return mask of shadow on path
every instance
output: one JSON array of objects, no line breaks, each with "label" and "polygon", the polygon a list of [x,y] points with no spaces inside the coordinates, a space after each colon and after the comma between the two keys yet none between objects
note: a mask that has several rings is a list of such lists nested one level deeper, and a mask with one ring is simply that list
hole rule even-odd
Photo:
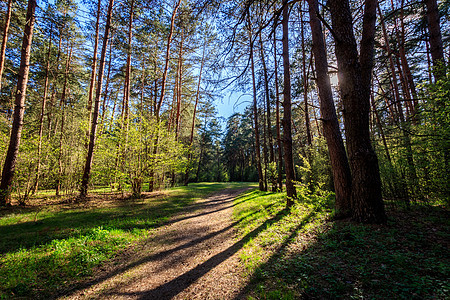
[{"label": "shadow on path", "polygon": [[[284,209],[270,219],[266,220],[265,222],[242,238],[230,247],[223,251],[217,254],[198,266],[172,280],[154,289],[146,291],[134,293],[128,293],[112,292],[106,295],[113,296],[137,296],[138,299],[170,299],[177,295],[188,287],[198,279],[217,266],[235,254],[249,241],[272,224],[280,220],[289,213],[289,209]],[[231,227],[235,225],[235,222]]]}]

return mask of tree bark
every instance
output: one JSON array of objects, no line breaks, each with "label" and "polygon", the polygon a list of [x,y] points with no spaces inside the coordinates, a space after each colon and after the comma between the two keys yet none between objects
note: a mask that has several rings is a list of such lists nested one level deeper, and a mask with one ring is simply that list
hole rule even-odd
[{"label": "tree bark", "polygon": [[189,181],[190,164],[191,162],[192,150],[194,134],[195,124],[196,114],[198,103],[200,96],[200,88],[203,69],[204,65],[206,49],[207,42],[205,41],[203,47],[202,57],[197,86],[196,98],[195,101],[193,114],[192,121],[190,136],[189,146],[188,159],[187,166],[185,174],[185,185],[188,185]]},{"label": "tree bark", "polygon": [[43,136],[44,118],[46,106],[48,89],[49,77],[50,57],[51,53],[52,41],[52,35],[53,25],[51,25],[49,40],[49,45],[47,55],[47,59],[45,71],[44,88],[42,101],[41,112],[39,119],[39,128],[38,145],[37,160],[38,158],[36,169],[36,175],[34,184],[33,189],[33,193],[36,193],[38,189],[40,175],[41,163],[42,141]]},{"label": "tree bark", "polygon": [[274,159],[273,139],[272,134],[271,111],[271,107],[269,89],[269,81],[266,63],[264,47],[261,35],[261,32],[259,36],[260,46],[260,52],[263,69],[264,75],[264,82],[266,102],[267,129],[268,136],[268,140],[269,160],[271,162],[273,162],[275,158]]},{"label": "tree bark", "polygon": [[[445,69],[445,62],[443,48],[442,38],[440,26],[439,13],[437,2],[437,0],[425,0],[427,10],[426,8],[429,35],[430,49],[433,65],[433,73],[436,81],[445,78],[446,74]],[[441,69],[438,68],[441,67]]]},{"label": "tree bark", "polygon": [[101,0],[98,0],[97,9],[96,23],[95,28],[94,49],[92,65],[91,76],[89,92],[88,97],[88,103],[87,107],[89,116],[89,124],[91,124],[91,117],[93,93],[94,93],[95,80],[97,64],[98,49],[99,37],[99,25],[100,21],[101,5]]},{"label": "tree bark", "polygon": [[12,0],[8,0],[7,9],[7,11],[5,17],[5,22],[3,30],[3,38],[0,53],[0,89],[1,91],[2,83],[2,77],[4,69],[5,61],[6,46],[8,38],[8,35],[11,17],[12,4]]},{"label": "tree bark", "polygon": [[176,141],[178,141],[179,135],[180,126],[181,110],[181,106],[182,84],[182,78],[183,56],[183,46],[184,40],[183,31],[182,29],[181,38],[179,49],[178,68],[178,78],[177,99],[176,115],[175,120],[175,135]]},{"label": "tree bark", "polygon": [[255,73],[254,64],[252,34],[251,23],[248,19],[248,32],[250,51],[251,74],[252,78],[253,96],[253,106],[254,122],[255,144],[256,160],[258,172],[259,189],[263,191],[265,190],[264,183],[264,179],[262,169],[260,149],[260,139],[259,132],[258,115],[257,102]]},{"label": "tree bark", "polygon": [[109,95],[109,88],[111,71],[112,61],[112,42],[109,47],[109,53],[108,68],[107,73],[103,99],[102,108],[101,120],[102,128],[104,128],[105,124],[104,125],[107,106],[107,99]]},{"label": "tree bark", "polygon": [[307,145],[312,145],[312,139],[310,127],[310,121],[308,109],[308,86],[306,64],[306,55],[304,31],[302,8],[301,6],[300,9],[300,14],[301,36],[302,59],[303,90],[304,110],[305,123],[307,139]]},{"label": "tree bark", "polygon": [[278,74],[277,49],[276,44],[277,44],[276,35],[277,19],[274,22],[274,62],[275,84],[276,110],[276,130],[277,134],[278,156],[278,185],[281,192],[283,189],[282,176],[283,166],[283,162],[282,143],[280,125],[280,112],[279,108],[280,100],[279,98],[280,92],[279,93]]},{"label": "tree bark", "polygon": [[56,196],[59,196],[60,194],[62,180],[61,179],[63,176],[63,162],[62,164],[63,156],[63,141],[64,137],[65,119],[65,113],[66,101],[68,78],[71,60],[72,59],[73,47],[72,45],[68,45],[67,52],[67,57],[64,74],[64,80],[62,93],[60,102],[60,106],[62,117],[61,115],[60,134],[59,142],[58,157],[58,174],[56,182],[55,191]]},{"label": "tree bark", "polygon": [[283,3],[282,21],[283,35],[282,41],[283,45],[283,55],[282,53],[284,72],[284,86],[283,93],[284,97],[283,102],[283,118],[282,122],[283,128],[283,134],[282,138],[284,150],[284,157],[286,177],[287,207],[294,205],[294,199],[297,199],[296,189],[294,185],[295,178],[295,174],[293,158],[292,139],[292,132],[291,125],[292,127],[291,108],[291,90],[290,73],[289,50],[289,41],[288,34],[289,30],[288,26],[289,16],[288,0],[284,0]]},{"label": "tree bark", "polygon": [[381,191],[381,182],[377,157],[371,145],[369,127],[371,79],[373,64],[373,54],[377,0],[365,0],[362,37],[359,56],[353,29],[353,22],[349,2],[345,0],[329,0],[332,23],[335,36],[335,49],[339,72],[339,83],[344,109],[344,120],[350,166],[352,174],[352,216],[357,222],[372,223],[385,223],[386,219]]},{"label": "tree bark", "polygon": [[310,23],[312,35],[313,46],[312,48],[315,60],[317,83],[319,91],[321,118],[323,126],[323,131],[328,147],[336,196],[335,207],[337,218],[350,216],[351,210],[351,174],[347,156],[338,121],[331,88],[330,79],[328,73],[328,66],[326,50],[322,32],[322,27],[319,18],[317,17],[318,11],[318,4],[317,0],[308,0],[309,7]]},{"label": "tree bark", "polygon": [[104,67],[107,47],[108,41],[111,25],[112,9],[113,9],[114,0],[110,0],[107,15],[107,17],[103,39],[103,43],[99,68],[95,101],[91,126],[90,139],[88,147],[88,151],[82,179],[80,193],[80,197],[83,198],[87,196],[88,186],[89,182],[95,143],[96,139],[96,133],[98,122],[98,117],[100,100],[101,96]]},{"label": "tree bark", "polygon": [[178,1],[172,13],[171,20],[171,24],[167,42],[166,50],[165,63],[162,80],[161,91],[160,98],[156,105],[156,107],[155,114],[159,116],[160,110],[164,99],[166,83],[170,57],[170,48],[174,29],[174,25],[177,12],[181,4],[181,0],[178,0]]},{"label": "tree bark", "polygon": [[2,179],[0,185],[0,206],[6,206],[9,202],[12,182],[14,175],[21,137],[21,136],[25,106],[25,101],[28,79],[30,63],[31,46],[32,42],[33,30],[35,22],[35,16],[36,0],[29,0],[27,10],[26,21],[22,43],[21,54],[21,61],[18,76],[17,89],[15,99],[15,105],[10,140],[2,173]]}]

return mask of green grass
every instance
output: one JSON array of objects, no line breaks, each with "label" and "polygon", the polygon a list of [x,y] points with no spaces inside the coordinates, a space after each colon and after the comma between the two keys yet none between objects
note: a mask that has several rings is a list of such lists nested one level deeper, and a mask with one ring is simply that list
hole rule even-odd
[{"label": "green grass", "polygon": [[172,215],[199,198],[221,189],[242,187],[249,184],[237,183],[202,183],[170,189],[164,199],[139,199],[132,201],[118,201],[117,205],[111,205],[101,208],[62,209],[57,207],[50,207],[40,210],[25,208],[4,209],[0,211],[0,298],[23,296],[45,298],[64,286],[91,274],[93,268],[115,256],[126,247],[148,238],[154,229],[164,224]]},{"label": "green grass", "polygon": [[285,209],[284,194],[250,191],[237,200],[234,213],[237,220],[244,219],[239,224],[239,236],[242,237],[255,228],[265,223],[265,230],[259,231],[258,235],[246,243],[240,255],[251,281],[244,292],[248,299],[448,299],[449,295],[449,230],[448,211],[441,207],[414,207],[411,211],[398,210],[388,210],[390,221],[385,226],[361,225],[346,221],[330,221],[332,198],[328,195],[303,195],[289,214]]}]

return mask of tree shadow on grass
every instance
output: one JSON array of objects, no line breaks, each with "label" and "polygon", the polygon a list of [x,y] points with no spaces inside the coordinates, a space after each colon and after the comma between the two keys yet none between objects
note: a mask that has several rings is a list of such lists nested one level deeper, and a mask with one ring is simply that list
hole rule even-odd
[{"label": "tree shadow on grass", "polygon": [[[150,198],[150,202],[131,201],[121,202],[113,207],[103,208],[68,210],[56,212],[37,211],[33,221],[24,222],[0,226],[0,255],[22,249],[41,246],[55,240],[61,240],[76,235],[83,235],[98,227],[128,231],[139,229],[151,229],[196,217],[209,214],[226,209],[237,204],[215,210],[183,217],[178,217],[170,221],[169,217],[183,209],[187,212],[193,212],[198,210],[217,207],[218,203],[209,201],[197,204],[191,204],[194,200],[190,198],[171,197],[166,199],[158,199],[157,203]],[[220,204],[233,202],[233,196],[226,196]],[[235,192],[236,188],[229,191]]]},{"label": "tree shadow on grass", "polygon": [[[448,281],[450,270],[450,264],[448,231],[449,227],[447,210],[437,207],[425,209],[421,208],[410,211],[389,211],[390,221],[386,226],[356,224],[347,220],[329,223],[325,232],[319,235],[305,248],[295,244],[294,237],[298,234],[302,224],[288,236],[266,263],[258,267],[252,276],[250,283],[235,299],[244,299],[250,296],[267,299],[348,299],[352,298],[377,299],[448,299]],[[301,223],[308,222],[308,218],[304,218]]]}]

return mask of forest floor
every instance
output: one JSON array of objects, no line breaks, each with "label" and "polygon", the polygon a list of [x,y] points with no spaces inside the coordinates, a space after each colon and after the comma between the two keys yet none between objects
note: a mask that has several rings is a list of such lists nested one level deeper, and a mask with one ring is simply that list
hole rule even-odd
[{"label": "forest floor", "polygon": [[210,196],[199,200],[194,204],[185,208],[183,212],[172,218],[167,225],[154,232],[150,238],[137,246],[129,248],[118,257],[98,270],[93,279],[82,284],[88,288],[80,288],[70,296],[64,296],[65,299],[103,299],[108,298],[121,299],[233,299],[239,292],[245,283],[242,276],[242,268],[237,253],[241,245],[235,241],[236,230],[232,218],[235,197],[249,188],[248,187],[237,189],[227,189],[217,192]]},{"label": "forest floor", "polygon": [[0,209],[0,299],[18,298],[63,299],[249,299],[448,299],[450,292],[449,282],[450,274],[450,221],[448,208],[443,204],[413,202],[408,210],[399,203],[387,200],[386,205],[389,219],[387,225],[361,225],[348,220],[332,221],[334,195],[319,190],[312,192],[302,186],[298,187],[299,200],[290,210],[285,208],[285,193],[262,192],[255,189],[256,184],[240,183],[198,183],[161,192],[144,193],[142,199],[127,199],[116,193],[99,192],[92,194],[86,202],[76,203],[58,198],[43,198],[23,208],[17,207]]}]

